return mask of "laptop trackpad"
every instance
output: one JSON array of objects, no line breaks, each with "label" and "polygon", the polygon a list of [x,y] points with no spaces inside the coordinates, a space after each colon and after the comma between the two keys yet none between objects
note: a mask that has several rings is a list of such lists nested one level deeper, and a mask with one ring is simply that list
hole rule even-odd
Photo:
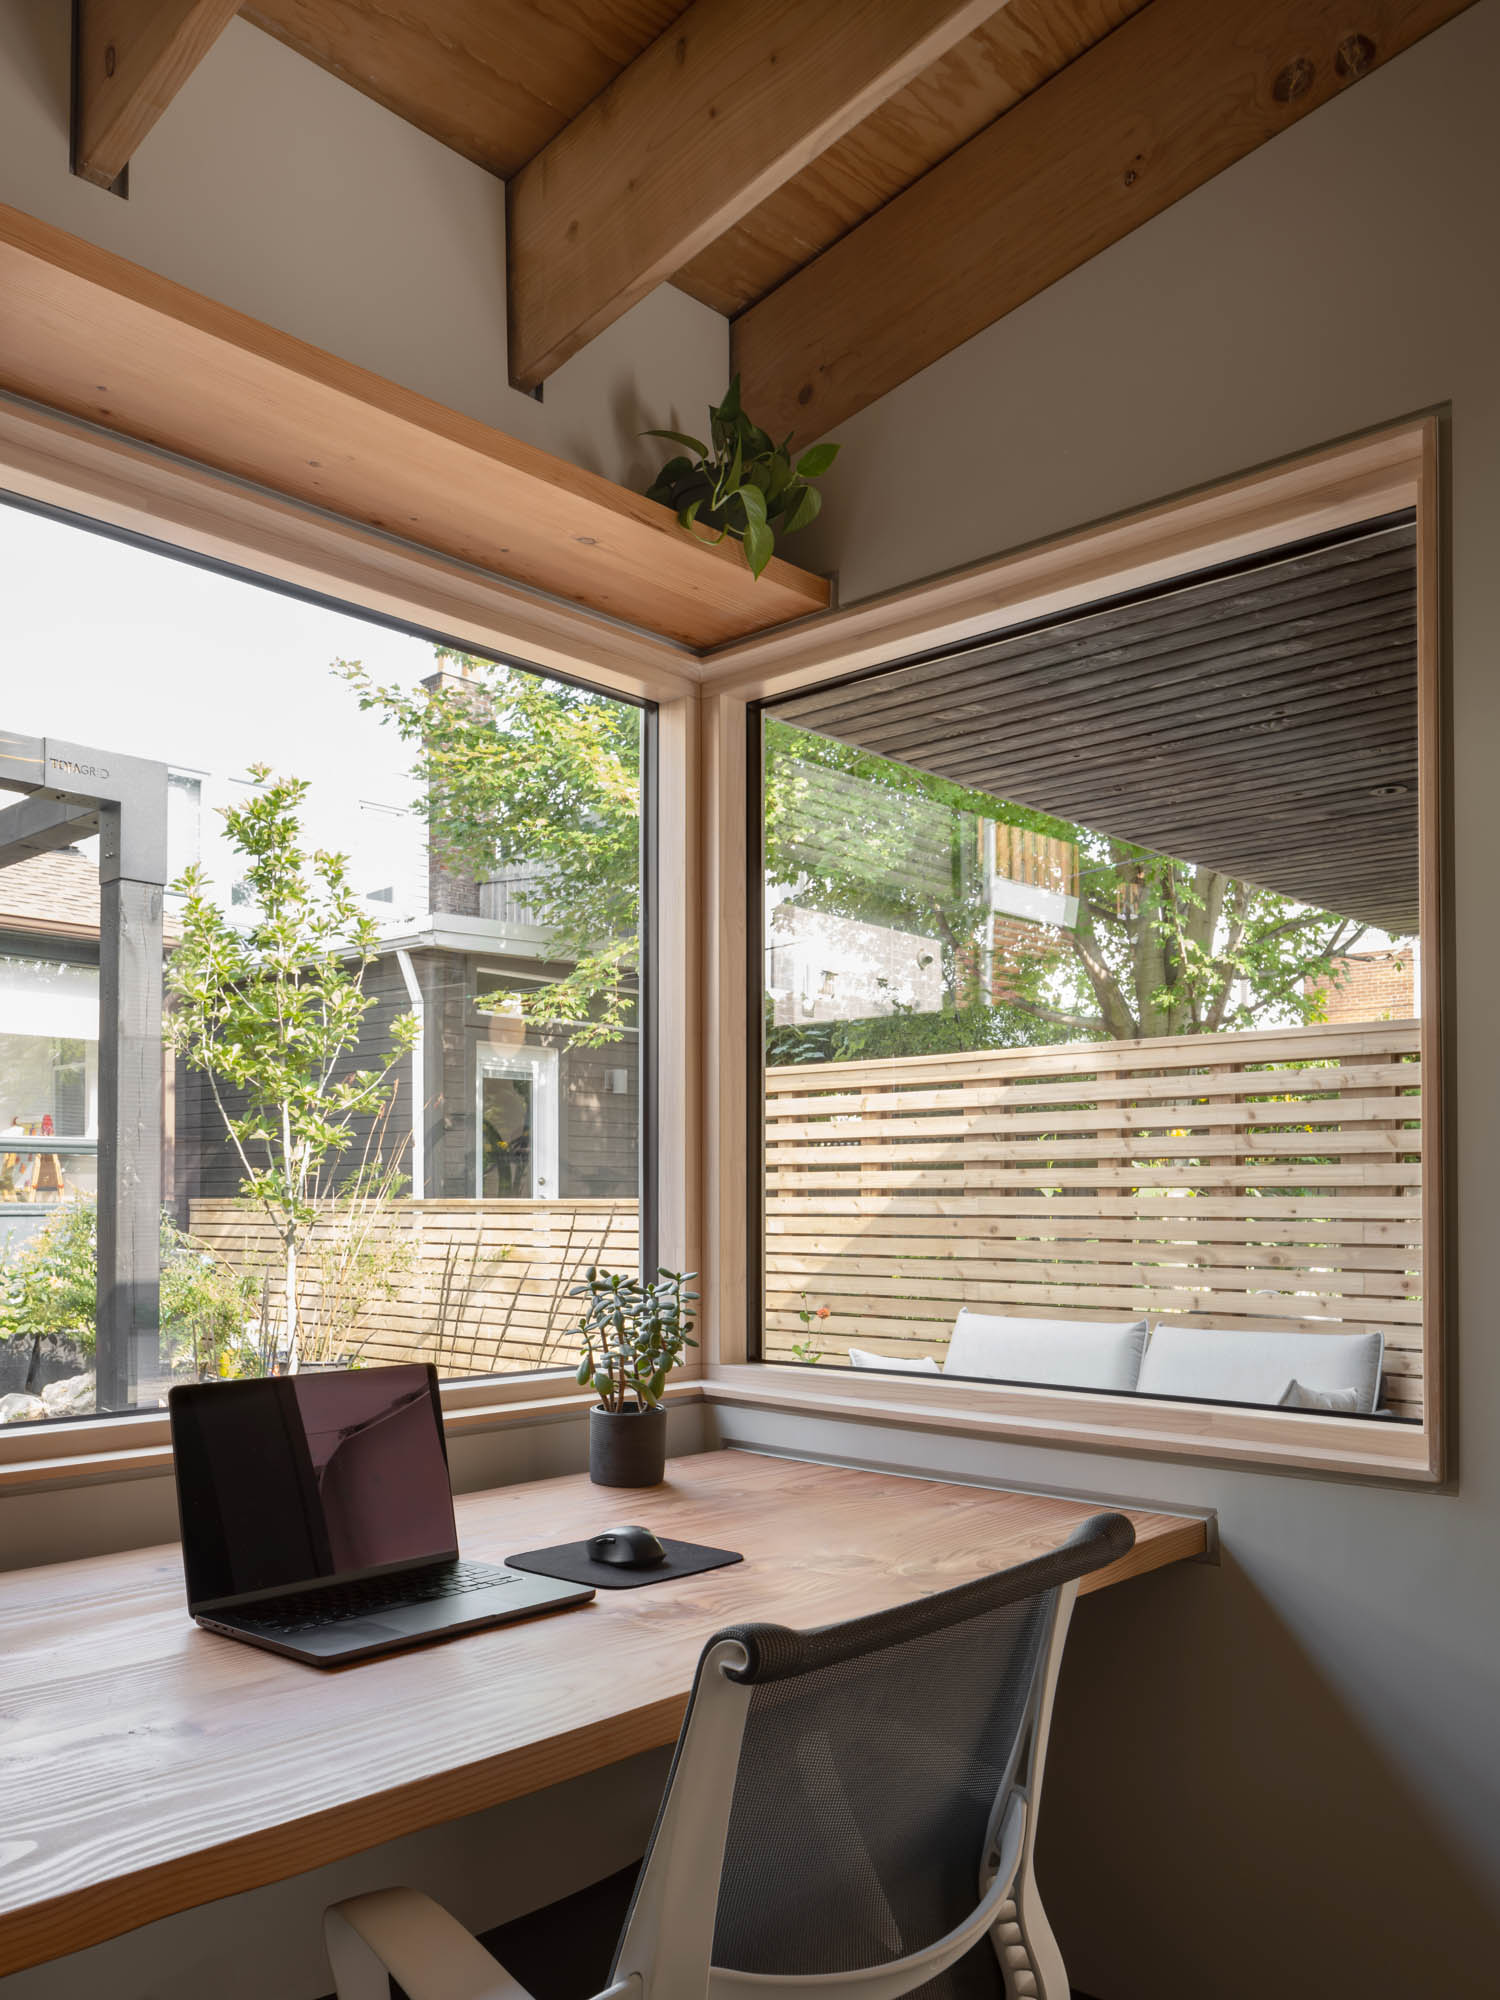
[{"label": "laptop trackpad", "polygon": [[418,1628],[397,1624],[390,1613],[379,1619],[372,1616],[340,1621],[297,1633],[292,1643],[303,1653],[327,1655],[333,1657],[357,1648],[400,1642],[411,1637]]},{"label": "laptop trackpad", "polygon": [[[450,1630],[459,1625],[474,1622],[510,1607],[507,1595],[497,1591],[481,1591],[463,1597],[385,1607],[380,1614],[380,1627],[403,1637],[419,1636],[431,1632]],[[376,1620],[358,1622],[375,1632]]]}]

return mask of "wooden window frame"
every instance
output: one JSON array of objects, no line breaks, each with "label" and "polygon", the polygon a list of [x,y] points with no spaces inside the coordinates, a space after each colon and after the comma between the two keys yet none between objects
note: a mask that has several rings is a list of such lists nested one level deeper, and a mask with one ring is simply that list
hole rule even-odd
[{"label": "wooden window frame", "polygon": [[[710,1303],[704,1390],[710,1400],[1024,1442],[1430,1484],[1451,1479],[1447,1308],[1451,1252],[1444,1207],[1451,1126],[1450,1074],[1446,1064],[1450,861],[1441,466],[1446,419],[1435,411],[1297,457],[770,637],[719,650],[706,664],[703,719],[708,893],[706,900],[707,1247]],[[1410,507],[1417,517],[1422,1037],[1424,1073],[1423,1226],[1425,1415],[1420,1427],[1282,1411],[839,1370],[835,1379],[805,1368],[750,1360],[747,1202],[760,1199],[747,1068],[751,950],[745,920],[749,811],[748,720],[752,704],[1257,554]]]},{"label": "wooden window frame", "polygon": [[[1430,412],[771,634],[700,652],[555,601],[474,566],[23,400],[0,396],[0,493],[398,623],[658,704],[658,1231],[663,1262],[703,1272],[703,1346],[670,1392],[674,1399],[735,1403],[1033,1443],[1430,1483],[1452,1478],[1446,1383],[1449,1244],[1442,1201],[1451,1117],[1445,1062],[1449,869],[1441,497],[1443,416]],[[844,1376],[836,1385],[798,1369],[746,1361],[746,1226],[750,1127],[747,1085],[746,720],[748,704],[1409,507],[1417,509],[1421,766],[1425,1150],[1436,1169],[1424,1178],[1426,1420],[1420,1429],[1352,1426],[1302,1413],[1231,1409],[1012,1387]],[[0,1432],[0,1494],[14,1486],[105,1481],[163,1471],[170,1460],[164,1416],[158,1412]],[[444,1413],[454,1430],[577,1418],[591,1400],[552,1374],[444,1385]],[[394,506],[404,471],[387,468]]]},{"label": "wooden window frame", "polygon": [[[655,705],[656,895],[655,1102],[646,1115],[682,1141],[658,1152],[654,1194],[657,1255],[675,1269],[699,1265],[698,1073],[695,1054],[699,971],[693,911],[700,891],[696,838],[699,758],[696,656],[681,646],[539,595],[490,573],[41,407],[0,394],[0,501],[20,501],[237,573],[248,581],[292,588],[355,614],[364,613]],[[0,1429],[0,1492],[159,1474],[171,1465],[165,1413],[145,1410],[59,1424],[16,1425]],[[441,1400],[452,1432],[581,1417],[593,1399],[556,1371],[444,1383]],[[698,1400],[697,1357],[670,1391],[674,1400]]]}]

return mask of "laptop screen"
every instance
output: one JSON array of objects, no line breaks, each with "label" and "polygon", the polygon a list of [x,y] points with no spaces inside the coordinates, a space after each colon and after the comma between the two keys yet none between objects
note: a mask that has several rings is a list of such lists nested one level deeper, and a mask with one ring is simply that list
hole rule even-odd
[{"label": "laptop screen", "polygon": [[412,1364],[175,1387],[169,1401],[189,1606],[457,1556],[457,1537],[434,1368]]}]

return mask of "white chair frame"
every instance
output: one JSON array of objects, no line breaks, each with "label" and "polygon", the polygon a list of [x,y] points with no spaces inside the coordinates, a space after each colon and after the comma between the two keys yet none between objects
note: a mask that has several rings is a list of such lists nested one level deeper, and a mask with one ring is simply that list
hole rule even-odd
[{"label": "white chair frame", "polygon": [[[745,1645],[730,1636],[713,1642],[703,1657],[652,1841],[617,1952],[613,1980],[594,2000],[895,2000],[943,1972],[988,1933],[1002,1971],[1008,2000],[1069,2000],[1069,1981],[1035,1883],[1033,1859],[1038,1806],[1058,1673],[1078,1585],[1077,1579],[1056,1586],[1055,1610],[1012,1763],[997,1793],[979,1868],[976,1907],[955,1929],[921,1950],[872,1967],[805,1977],[746,1973],[711,1964],[722,1867],[740,1751],[753,1686],[727,1676],[749,1664]],[[532,2000],[532,1996],[456,1919],[428,1896],[406,1888],[388,1888],[341,1901],[325,1914],[325,1937],[339,2000],[389,2000],[388,1977],[394,1977],[411,2000]]]}]

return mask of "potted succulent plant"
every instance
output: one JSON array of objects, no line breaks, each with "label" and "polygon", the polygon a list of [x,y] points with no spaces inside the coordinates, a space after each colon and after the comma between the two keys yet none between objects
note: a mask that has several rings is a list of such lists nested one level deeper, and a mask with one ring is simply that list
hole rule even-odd
[{"label": "potted succulent plant", "polygon": [[791,533],[809,524],[821,509],[821,495],[810,482],[828,471],[841,448],[835,443],[816,443],[793,460],[789,449],[790,435],[779,444],[749,419],[741,407],[739,377],[735,375],[721,404],[710,409],[710,443],[670,429],[643,432],[682,445],[695,456],[678,455],[663,465],[645,496],[672,507],[684,529],[709,528],[716,542],[729,537],[739,541],[752,574],[758,578],[772,557],[777,535]]},{"label": "potted succulent plant", "polygon": [[668,1376],[687,1348],[695,1345],[691,1309],[699,1294],[686,1289],[696,1274],[661,1270],[653,1282],[592,1268],[569,1295],[586,1299],[578,1325],[583,1351],[576,1379],[597,1391],[600,1401],[590,1412],[590,1475],[596,1484],[618,1487],[642,1487],[660,1483],[665,1473],[666,1411],[662,1400]]}]

